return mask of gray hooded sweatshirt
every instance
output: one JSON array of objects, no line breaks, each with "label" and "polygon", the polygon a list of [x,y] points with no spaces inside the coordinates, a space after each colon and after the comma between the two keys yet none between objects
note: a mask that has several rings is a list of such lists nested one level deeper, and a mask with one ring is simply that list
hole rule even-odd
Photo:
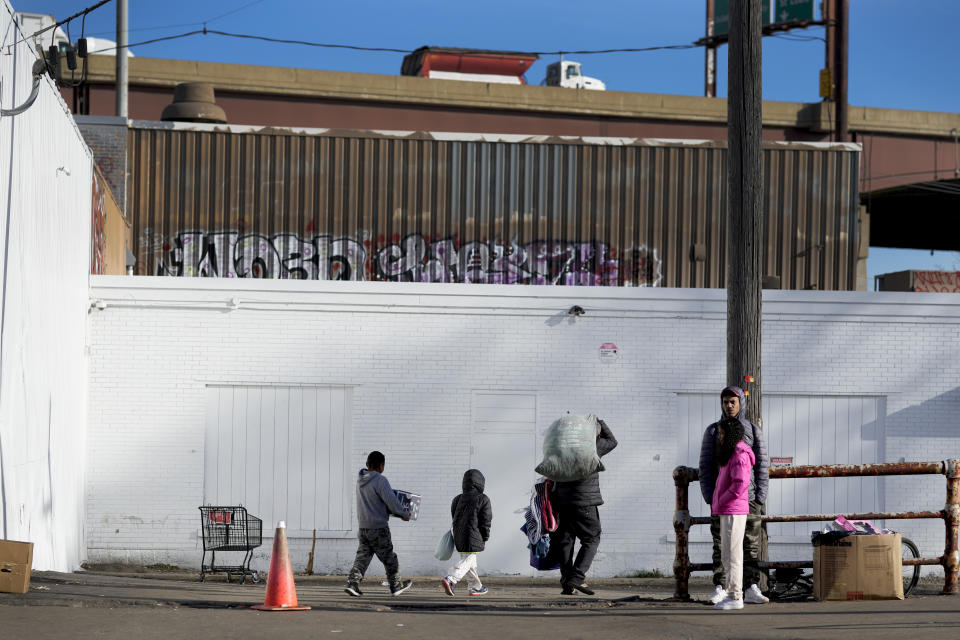
[{"label": "gray hooded sweatshirt", "polygon": [[[744,427],[744,442],[753,450],[755,462],[751,476],[749,491],[749,500],[762,504],[766,503],[769,479],[769,459],[762,429],[745,418],[745,411],[747,399],[742,389],[738,387],[727,387],[723,391],[732,390],[740,399],[740,412],[735,416]],[[703,497],[707,504],[711,504],[717,476],[715,457],[716,435],[719,421],[709,425],[705,431],[700,452],[699,469],[699,482]],[[726,418],[721,409],[721,420]]]},{"label": "gray hooded sweatshirt", "polygon": [[363,529],[385,528],[389,526],[388,518],[391,514],[403,517],[407,512],[393,491],[387,478],[376,471],[361,469],[358,475],[356,492],[358,525]]}]

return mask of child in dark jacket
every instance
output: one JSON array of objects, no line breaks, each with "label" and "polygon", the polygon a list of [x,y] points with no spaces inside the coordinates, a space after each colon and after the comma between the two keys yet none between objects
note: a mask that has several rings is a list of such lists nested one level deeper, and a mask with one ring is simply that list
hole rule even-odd
[{"label": "child in dark jacket", "polygon": [[455,547],[459,553],[460,559],[448,572],[447,576],[440,581],[447,595],[455,596],[454,585],[466,575],[470,595],[484,595],[488,590],[482,585],[477,572],[477,554],[484,550],[485,542],[489,539],[492,516],[491,500],[484,494],[485,478],[479,470],[471,469],[464,473],[462,484],[463,493],[454,498],[451,505],[452,521],[452,529]]}]

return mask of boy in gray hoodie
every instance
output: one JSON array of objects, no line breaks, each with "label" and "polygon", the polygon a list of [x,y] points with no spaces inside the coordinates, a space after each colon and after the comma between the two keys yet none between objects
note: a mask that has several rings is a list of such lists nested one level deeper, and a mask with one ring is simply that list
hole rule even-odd
[{"label": "boy in gray hoodie", "polygon": [[357,553],[344,590],[350,595],[357,597],[363,595],[359,586],[374,554],[383,563],[392,595],[397,596],[412,586],[412,580],[402,581],[399,572],[399,560],[393,549],[388,519],[392,514],[408,522],[410,514],[400,502],[383,473],[385,466],[385,457],[380,451],[373,451],[368,456],[365,469],[359,471],[356,490],[359,531],[358,536],[359,541]]}]

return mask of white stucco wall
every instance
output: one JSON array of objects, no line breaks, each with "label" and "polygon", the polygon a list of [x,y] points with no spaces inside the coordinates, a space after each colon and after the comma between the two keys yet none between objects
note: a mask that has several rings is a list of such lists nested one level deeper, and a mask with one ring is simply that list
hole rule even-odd
[{"label": "white stucco wall", "polygon": [[[2,284],[0,359],[0,538],[34,542],[33,569],[68,571],[77,567],[85,554],[83,502],[86,398],[86,365],[84,352],[91,214],[91,157],[61,97],[49,78],[43,77],[37,102],[21,115],[0,118],[0,280]],[[11,23],[11,5],[5,0],[0,8],[0,31],[4,39],[4,55],[0,56],[0,104],[7,109],[22,103],[30,93],[32,64],[36,58],[28,42],[19,42],[7,56],[7,46],[23,37]]]},{"label": "white stucco wall", "polygon": [[[393,486],[419,490],[425,507],[418,523],[392,527],[404,572],[435,573],[441,569],[431,555],[437,538],[449,524],[447,506],[471,460],[471,394],[478,390],[519,390],[536,394],[540,430],[565,412],[598,412],[611,426],[621,445],[608,457],[603,475],[603,541],[592,574],[608,577],[642,569],[669,571],[672,562],[674,490],[671,473],[678,460],[678,395],[687,392],[717,394],[725,383],[725,292],[702,290],[138,278],[92,277],[91,297],[107,307],[88,316],[90,377],[87,506],[88,557],[94,561],[167,562],[195,568],[201,563],[198,508],[203,496],[205,386],[209,384],[353,384],[352,470],[361,467],[367,451],[378,448],[388,454],[388,474]],[[949,294],[922,294],[765,291],[763,388],[766,394],[849,395],[884,396],[886,411],[881,460],[935,460],[960,457],[955,417],[960,409],[960,298]],[[890,510],[942,508],[945,480],[934,477],[885,480],[885,507]],[[315,570],[345,573],[355,553],[355,539],[331,537],[317,540]],[[926,556],[943,553],[942,522],[897,521],[896,527],[917,540]],[[293,567],[303,569],[310,540],[291,540]],[[601,362],[598,348],[609,341],[620,347],[617,361]],[[253,566],[268,565],[269,543],[259,549]],[[516,520],[495,522],[495,530],[511,532],[522,524]],[[587,312],[574,321],[565,313],[574,304]],[[697,548],[693,559],[706,561],[705,548]],[[506,471],[490,468],[487,477]]]}]

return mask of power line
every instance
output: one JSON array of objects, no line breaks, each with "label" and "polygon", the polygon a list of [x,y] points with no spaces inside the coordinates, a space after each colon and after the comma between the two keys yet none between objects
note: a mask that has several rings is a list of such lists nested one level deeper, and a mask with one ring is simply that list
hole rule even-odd
[{"label": "power line", "polygon": [[[199,22],[192,22],[188,23],[181,23],[165,25],[161,25],[150,27],[143,27],[126,29],[130,33],[149,31],[153,31],[191,26],[199,26],[204,23]],[[116,30],[109,30],[107,31],[101,31],[91,32],[91,36],[114,35]]]},{"label": "power line", "polygon": [[231,33],[217,30],[205,29],[202,32],[228,37],[259,40],[276,43],[293,44],[297,44],[307,46],[376,52],[409,53],[413,50],[405,49],[378,47],[366,47],[354,45],[349,45],[313,42],[300,40],[284,39],[256,35]]},{"label": "power line", "polygon": [[101,1],[78,12],[69,17],[57,22],[17,41],[8,46],[8,51],[13,47],[23,42],[40,35],[50,30],[68,23],[77,17],[84,16],[112,0],[101,0]]},{"label": "power line", "polygon": [[121,48],[128,48],[135,46],[139,46],[164,41],[177,39],[199,34],[203,34],[206,32],[202,29],[174,35],[160,37],[136,43],[130,43],[123,47],[117,45],[88,52],[91,54],[98,54],[117,50]]},{"label": "power line", "polygon": [[[222,14],[205,20],[186,23],[180,23],[128,29],[130,33],[136,32],[160,30],[191,26],[203,26],[209,23],[237,12],[264,1],[265,0],[254,0],[254,1]],[[114,31],[102,31],[93,33],[94,36],[101,35],[111,35]]]},{"label": "power line", "polygon": [[[276,38],[251,34],[240,34],[205,28],[207,24],[262,2],[264,0],[254,0],[231,10],[204,21],[135,29],[129,31],[143,31],[182,26],[203,25],[203,29],[156,38],[125,45],[128,48],[202,34],[211,34],[234,38],[258,40],[267,42],[359,51],[401,53],[411,53],[413,49],[404,49],[384,47],[370,47],[330,43],[323,43],[291,39]],[[610,54],[615,53],[635,53],[668,50],[681,50],[697,48],[711,44],[702,39],[689,44],[667,45],[645,47],[578,50],[531,51],[527,54],[548,56]],[[112,0],[99,0],[101,1],[58,22],[10,44],[8,48],[68,23],[77,17],[84,16]],[[816,36],[804,36],[797,34],[770,34],[787,40],[800,41],[825,40]],[[120,45],[91,52],[100,53],[118,50]],[[820,22],[810,26],[829,25],[829,22]]]},{"label": "power line", "polygon": [[[324,43],[301,40],[280,38],[251,34],[241,34],[205,28],[184,33],[127,44],[126,48],[201,34],[205,35],[210,34],[233,38],[258,40],[266,42],[348,50],[373,52],[410,53],[416,49],[407,49],[384,47],[372,47],[332,43]],[[670,45],[636,48],[618,48],[591,50],[571,50],[535,51],[523,52],[532,55],[550,56],[557,55],[584,55],[618,53],[628,53],[647,52],[661,50],[678,50],[699,48],[704,45],[691,43],[679,45]],[[120,46],[112,46],[92,53],[100,53],[117,50]]]},{"label": "power line", "polygon": [[259,3],[264,0],[253,0],[253,1],[219,15],[213,18],[208,19],[201,22],[200,24],[205,25],[214,21],[241,11],[249,7]]},{"label": "power line", "polygon": [[789,34],[785,32],[770,34],[774,37],[785,40],[801,42],[808,41],[817,41],[826,42],[825,38],[817,36],[796,34]]}]

